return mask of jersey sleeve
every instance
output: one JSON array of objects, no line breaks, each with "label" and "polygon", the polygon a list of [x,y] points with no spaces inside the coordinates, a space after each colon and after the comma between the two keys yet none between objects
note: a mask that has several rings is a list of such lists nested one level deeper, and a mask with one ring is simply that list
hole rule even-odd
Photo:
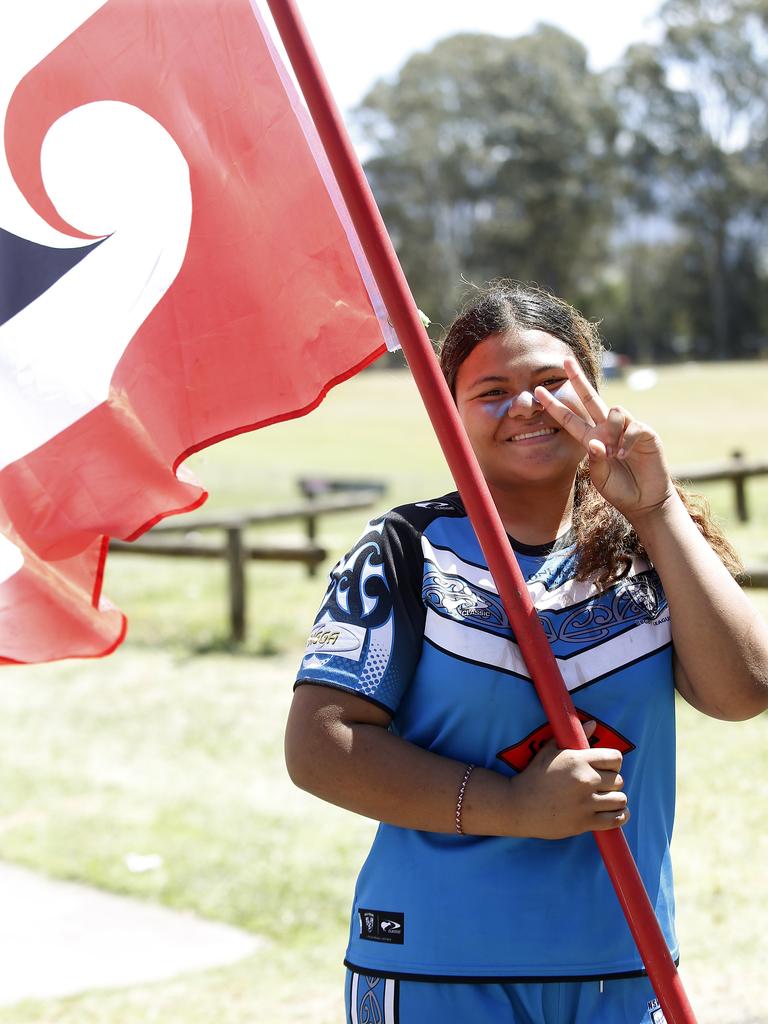
[{"label": "jersey sleeve", "polygon": [[329,585],[308,640],[296,683],[319,683],[347,690],[372,701],[394,714],[412,677],[421,652],[425,614],[421,598],[422,558],[419,531],[394,511],[369,523],[357,544],[331,571]]}]

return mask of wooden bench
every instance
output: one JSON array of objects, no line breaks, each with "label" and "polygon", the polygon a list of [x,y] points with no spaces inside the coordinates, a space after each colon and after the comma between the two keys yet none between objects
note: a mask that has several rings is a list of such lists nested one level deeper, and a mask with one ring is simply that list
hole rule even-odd
[{"label": "wooden bench", "polygon": [[[305,565],[309,574],[314,576],[319,565],[327,556],[327,551],[315,541],[319,517],[371,507],[380,498],[380,490],[355,490],[313,499],[298,505],[261,509],[246,513],[238,512],[206,516],[187,516],[158,524],[136,541],[126,542],[113,539],[110,543],[110,552],[167,557],[223,559],[227,562],[230,631],[233,642],[241,642],[245,639],[246,623],[246,583],[245,568],[248,561],[275,561],[298,562]],[[293,521],[304,520],[306,540],[298,545],[271,542],[249,543],[244,535],[249,527]],[[208,537],[195,535],[212,533],[220,536]]]}]

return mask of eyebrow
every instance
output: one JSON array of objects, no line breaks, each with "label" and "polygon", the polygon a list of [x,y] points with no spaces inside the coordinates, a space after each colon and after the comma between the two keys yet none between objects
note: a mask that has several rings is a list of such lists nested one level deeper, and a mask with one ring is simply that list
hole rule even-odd
[{"label": "eyebrow", "polygon": [[[483,384],[490,383],[504,383],[510,378],[505,375],[488,375],[478,378],[469,385],[469,389],[473,389]],[[541,373],[553,370],[557,370],[563,373],[565,372],[563,365],[552,364],[540,366],[533,370],[533,375],[537,375]]]}]

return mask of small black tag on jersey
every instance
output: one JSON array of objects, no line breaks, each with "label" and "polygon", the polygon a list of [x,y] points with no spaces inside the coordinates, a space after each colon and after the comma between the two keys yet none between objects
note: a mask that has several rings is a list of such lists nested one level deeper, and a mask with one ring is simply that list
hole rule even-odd
[{"label": "small black tag on jersey", "polygon": [[360,909],[358,911],[360,919],[360,938],[372,941],[394,944],[404,944],[404,912],[388,912],[377,910]]}]

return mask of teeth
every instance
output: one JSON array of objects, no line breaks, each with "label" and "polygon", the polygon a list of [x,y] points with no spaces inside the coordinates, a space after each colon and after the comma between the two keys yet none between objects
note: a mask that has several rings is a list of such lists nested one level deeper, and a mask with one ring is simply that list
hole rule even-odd
[{"label": "teeth", "polygon": [[523,439],[553,434],[557,432],[555,428],[544,428],[533,432],[518,434],[509,440],[515,442]]}]

